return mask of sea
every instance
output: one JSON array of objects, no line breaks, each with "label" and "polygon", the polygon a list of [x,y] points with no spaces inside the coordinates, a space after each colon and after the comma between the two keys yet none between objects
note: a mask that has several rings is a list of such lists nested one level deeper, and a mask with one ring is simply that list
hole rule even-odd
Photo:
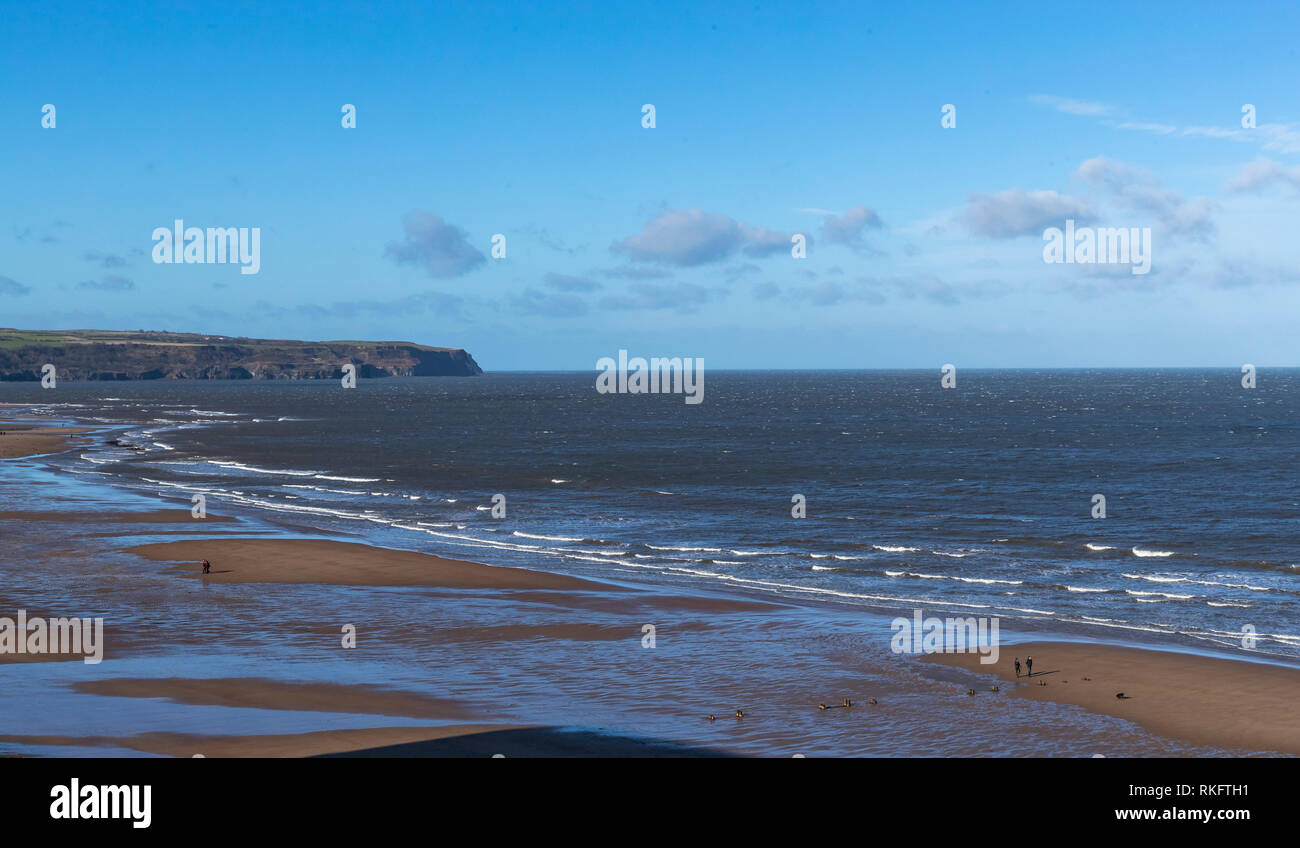
[{"label": "sea", "polygon": [[[1152,370],[963,370],[952,389],[933,371],[710,371],[703,404],[686,404],[682,395],[600,394],[591,373],[490,373],[475,378],[362,379],[353,390],[332,381],[103,382],[0,385],[0,403],[30,404],[22,416],[102,426],[85,448],[25,461],[23,474],[186,506],[200,494],[210,512],[264,520],[319,535],[360,537],[370,544],[668,589],[778,600],[843,623],[946,613],[999,618],[1004,634],[1140,645],[1287,663],[1300,659],[1300,369],[1261,369],[1256,388],[1243,388],[1239,371],[1225,368]],[[0,476],[17,481],[15,466],[0,463]],[[19,487],[3,490],[12,510]],[[946,750],[916,743],[912,753]]]}]

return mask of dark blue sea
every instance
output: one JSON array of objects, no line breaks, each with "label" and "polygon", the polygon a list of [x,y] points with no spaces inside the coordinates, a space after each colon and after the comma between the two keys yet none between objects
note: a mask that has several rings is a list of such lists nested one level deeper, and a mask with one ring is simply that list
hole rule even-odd
[{"label": "dark blue sea", "polygon": [[[356,534],[375,544],[581,575],[798,599],[800,603],[907,613],[916,607],[1002,617],[1002,628],[1209,650],[1229,649],[1286,658],[1300,656],[1300,370],[1262,370],[1255,389],[1244,389],[1235,370],[961,371],[956,389],[942,389],[937,371],[709,372],[702,405],[685,404],[681,395],[598,394],[591,373],[503,373],[479,377],[364,380],[350,391],[333,382],[144,382],[0,385],[0,402],[35,404],[31,415],[91,421],[111,429],[91,447],[44,460],[58,473],[183,501],[202,493],[212,512],[259,514],[323,532]],[[1097,494],[1105,496],[1105,518],[1092,517]],[[805,518],[791,515],[796,494],[806,502]],[[504,495],[505,517],[492,516],[496,494]]]}]

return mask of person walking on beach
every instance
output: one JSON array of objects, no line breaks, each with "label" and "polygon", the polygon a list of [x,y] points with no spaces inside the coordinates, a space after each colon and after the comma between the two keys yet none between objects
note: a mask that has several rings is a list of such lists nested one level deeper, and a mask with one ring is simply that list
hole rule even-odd
[{"label": "person walking on beach", "polygon": [[1027,656],[1026,663],[1028,675],[1026,676],[1032,676],[1032,656]]},{"label": "person walking on beach", "polygon": [[205,560],[202,561],[202,574],[209,574],[211,566],[209,561]]},{"label": "person walking on beach", "polygon": [[1021,672],[1021,665],[1020,661],[1017,656],[1014,663],[1015,671],[1015,676],[1018,678]]}]

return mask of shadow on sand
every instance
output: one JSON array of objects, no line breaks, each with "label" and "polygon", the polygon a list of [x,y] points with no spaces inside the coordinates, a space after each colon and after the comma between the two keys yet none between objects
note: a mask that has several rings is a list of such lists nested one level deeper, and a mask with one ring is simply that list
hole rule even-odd
[{"label": "shadow on sand", "polygon": [[450,738],[428,740],[343,752],[318,755],[325,758],[367,757],[398,758],[487,757],[499,754],[509,758],[537,757],[557,758],[733,757],[738,755],[708,748],[683,745],[667,741],[606,734],[582,730],[568,730],[557,727],[541,727],[489,731]]}]

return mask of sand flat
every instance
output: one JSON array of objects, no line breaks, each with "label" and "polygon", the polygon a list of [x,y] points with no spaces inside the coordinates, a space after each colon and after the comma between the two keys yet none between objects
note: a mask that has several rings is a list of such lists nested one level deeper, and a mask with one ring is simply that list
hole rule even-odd
[{"label": "sand flat", "polygon": [[22,425],[5,426],[5,422],[0,422],[0,459],[11,459],[53,453],[71,448],[84,446],[85,442],[74,437],[81,434],[92,432],[95,428],[73,427],[29,427]]},{"label": "sand flat", "polygon": [[[417,552],[387,549],[359,543],[325,540],[227,536],[180,540],[129,547],[125,549],[153,561],[185,563],[175,569],[178,576],[216,583],[263,583],[436,588],[454,590],[489,590],[508,600],[549,603],[579,611],[597,609],[606,613],[642,616],[651,610],[699,613],[759,612],[780,608],[779,604],[722,597],[660,594],[551,573],[451,559]],[[196,566],[205,558],[212,564],[211,574],[203,575]]]},{"label": "sand flat", "polygon": [[[218,583],[275,583],[369,586],[415,586],[464,589],[549,589],[565,591],[596,591],[611,588],[603,584],[562,575],[455,560],[416,552],[385,549],[358,543],[321,540],[246,538],[212,538],[161,543],[131,547],[127,550],[154,561],[184,562],[186,576]],[[206,559],[213,563],[210,575],[197,573],[191,565]]]},{"label": "sand flat", "polygon": [[[1155,733],[1215,747],[1300,754],[1300,669],[1166,651],[1081,643],[1036,642],[1002,648],[997,665],[980,665],[977,654],[940,654],[925,659],[1000,677],[1001,695],[1073,704],[1096,713],[1128,719]],[[1034,657],[1034,676],[1014,677],[1014,657]],[[1110,756],[1125,756],[1124,750],[1097,752]]]},{"label": "sand flat", "polygon": [[346,684],[287,682],[261,678],[122,678],[74,682],[71,688],[81,693],[130,698],[165,698],[176,703],[247,708],[382,715],[441,720],[462,719],[475,713],[473,709],[457,701],[393,689]]}]

